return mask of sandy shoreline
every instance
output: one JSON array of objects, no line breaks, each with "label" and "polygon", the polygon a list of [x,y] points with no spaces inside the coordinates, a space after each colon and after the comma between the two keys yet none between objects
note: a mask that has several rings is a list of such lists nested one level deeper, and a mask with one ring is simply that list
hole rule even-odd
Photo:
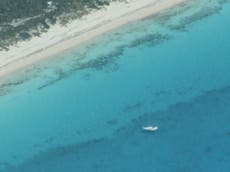
[{"label": "sandy shoreline", "polygon": [[66,26],[68,27],[62,27],[58,25],[52,26],[50,30],[46,33],[42,34],[41,37],[33,38],[32,40],[25,42],[21,42],[15,47],[11,47],[9,51],[5,52],[4,51],[0,52],[0,79],[1,79],[19,70],[24,68],[35,64],[40,61],[47,59],[56,55],[66,50],[70,49],[88,41],[104,33],[120,27],[126,24],[145,18],[149,16],[170,8],[184,2],[188,0],[129,0],[129,3],[119,2],[114,2],[109,6],[105,9],[95,11],[84,17],[83,19],[74,21]]}]

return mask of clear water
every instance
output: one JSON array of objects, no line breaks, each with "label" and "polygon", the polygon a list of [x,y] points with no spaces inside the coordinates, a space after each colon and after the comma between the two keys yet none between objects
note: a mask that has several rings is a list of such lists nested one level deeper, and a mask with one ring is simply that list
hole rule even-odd
[{"label": "clear water", "polygon": [[[88,44],[65,53],[54,59],[26,70],[2,83],[0,89],[0,172],[26,172],[75,171],[151,171],[164,172],[217,171],[226,172],[230,171],[230,151],[227,147],[230,143],[230,71],[230,4],[223,1],[210,1],[196,1],[183,5],[116,31],[107,34]],[[159,131],[152,133],[146,133],[141,130],[142,126],[154,124],[160,127]]]}]

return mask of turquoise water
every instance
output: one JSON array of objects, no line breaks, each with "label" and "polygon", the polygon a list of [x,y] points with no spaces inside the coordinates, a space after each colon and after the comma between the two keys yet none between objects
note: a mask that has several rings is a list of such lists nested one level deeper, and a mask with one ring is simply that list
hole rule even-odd
[{"label": "turquoise water", "polygon": [[[230,171],[230,151],[228,147],[230,140],[230,73],[230,5],[221,1],[197,1],[176,8],[105,35],[82,47],[63,53],[60,57],[30,68],[11,78],[0,87],[0,142],[0,172],[13,172],[88,171],[125,171],[188,172],[193,171],[226,172]],[[158,125],[160,129],[154,133],[142,133],[141,126],[152,125]]]}]

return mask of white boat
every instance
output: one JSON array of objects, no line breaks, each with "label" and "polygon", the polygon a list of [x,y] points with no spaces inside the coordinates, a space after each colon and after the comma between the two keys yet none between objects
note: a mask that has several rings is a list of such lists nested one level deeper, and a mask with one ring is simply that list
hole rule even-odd
[{"label": "white boat", "polygon": [[148,126],[141,128],[145,131],[153,131],[151,132],[155,131],[159,129],[158,126]]}]

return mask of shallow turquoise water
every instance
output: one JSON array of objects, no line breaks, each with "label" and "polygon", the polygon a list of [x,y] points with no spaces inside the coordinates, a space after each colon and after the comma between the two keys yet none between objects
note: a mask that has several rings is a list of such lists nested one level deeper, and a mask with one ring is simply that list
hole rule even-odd
[{"label": "shallow turquoise water", "polygon": [[[0,109],[0,137],[1,143],[0,152],[0,171],[6,172],[87,171],[158,171],[162,172],[199,171],[228,172],[230,168],[229,162],[230,154],[228,147],[230,140],[230,128],[228,124],[230,117],[230,75],[229,71],[230,63],[230,4],[220,4],[216,1],[199,1],[195,4],[184,5],[160,15],[154,16],[99,38],[90,44],[63,54],[59,58],[43,64],[35,68],[28,69],[1,86]],[[151,124],[158,125],[161,129],[155,133],[145,133],[140,130],[142,126]]]}]

